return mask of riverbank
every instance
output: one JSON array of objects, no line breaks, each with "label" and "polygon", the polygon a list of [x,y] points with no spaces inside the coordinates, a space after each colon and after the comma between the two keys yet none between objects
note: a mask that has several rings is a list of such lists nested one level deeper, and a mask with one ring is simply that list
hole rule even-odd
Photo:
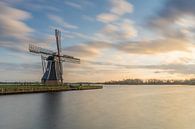
[{"label": "riverbank", "polygon": [[35,86],[37,85],[30,86],[26,85],[25,87],[25,85],[21,86],[20,84],[20,86],[16,85],[1,85],[0,88],[0,95],[18,94],[31,93],[35,93],[52,92],[59,92],[64,91],[81,90],[88,90],[101,89],[104,87],[102,86],[39,86],[41,85]]}]

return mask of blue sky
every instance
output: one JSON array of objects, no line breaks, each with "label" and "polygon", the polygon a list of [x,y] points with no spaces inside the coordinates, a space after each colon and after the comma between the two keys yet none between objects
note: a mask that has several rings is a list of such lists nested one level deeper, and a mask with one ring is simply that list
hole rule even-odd
[{"label": "blue sky", "polygon": [[193,6],[194,0],[184,1],[186,0],[147,0],[147,2],[143,0],[62,0],[64,1],[54,0],[50,1],[44,0],[19,0],[13,1],[4,0],[0,2],[0,51],[1,55],[0,70],[3,74],[0,75],[0,81],[39,81],[42,75],[41,66],[40,55],[36,55],[28,52],[28,44],[33,44],[56,51],[54,32],[55,28],[62,30],[62,41],[63,53],[75,56],[82,59],[81,65],[64,63],[64,80],[69,82],[86,81],[100,81],[117,80],[125,78],[139,78],[146,79],[150,78],[165,79],[186,79],[194,77],[194,43],[194,35],[195,25],[193,22],[195,18]]}]

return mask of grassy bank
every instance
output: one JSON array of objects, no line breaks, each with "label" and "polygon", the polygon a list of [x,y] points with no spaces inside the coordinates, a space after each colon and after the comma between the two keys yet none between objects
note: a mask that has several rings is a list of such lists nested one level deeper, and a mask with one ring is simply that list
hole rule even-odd
[{"label": "grassy bank", "polygon": [[100,86],[56,86],[52,85],[54,86],[38,85],[0,85],[0,95],[11,94],[29,93],[33,93],[46,92],[55,92],[64,91],[79,90],[83,90],[100,89],[104,87]]}]

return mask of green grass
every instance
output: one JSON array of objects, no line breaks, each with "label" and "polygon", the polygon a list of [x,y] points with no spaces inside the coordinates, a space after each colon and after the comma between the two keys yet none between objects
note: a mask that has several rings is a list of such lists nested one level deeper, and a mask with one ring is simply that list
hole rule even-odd
[{"label": "green grass", "polygon": [[78,90],[83,90],[96,89],[100,89],[103,87],[101,86],[64,86],[48,85],[0,85],[0,94],[8,94],[21,93],[25,93],[42,92],[54,92],[61,91]]}]

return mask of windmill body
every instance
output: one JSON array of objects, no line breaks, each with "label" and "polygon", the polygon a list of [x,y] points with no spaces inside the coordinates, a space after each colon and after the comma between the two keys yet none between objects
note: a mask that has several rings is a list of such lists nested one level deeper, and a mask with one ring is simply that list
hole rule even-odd
[{"label": "windmill body", "polygon": [[45,71],[41,80],[43,83],[50,84],[59,84],[61,80],[60,75],[60,73],[59,75],[60,71],[59,67],[60,67],[58,62],[53,59],[56,57],[52,56],[49,56],[47,59],[47,66]]},{"label": "windmill body", "polygon": [[41,79],[42,83],[47,84],[52,84],[50,85],[57,84],[63,84],[63,68],[62,63],[65,62],[76,63],[80,63],[80,59],[72,57],[73,56],[65,55],[61,55],[61,34],[59,30],[55,30],[56,41],[57,47],[57,52],[52,51],[50,50],[35,46],[36,45],[29,45],[29,51],[33,53],[40,54],[41,54],[42,65],[43,71],[43,75]]}]

